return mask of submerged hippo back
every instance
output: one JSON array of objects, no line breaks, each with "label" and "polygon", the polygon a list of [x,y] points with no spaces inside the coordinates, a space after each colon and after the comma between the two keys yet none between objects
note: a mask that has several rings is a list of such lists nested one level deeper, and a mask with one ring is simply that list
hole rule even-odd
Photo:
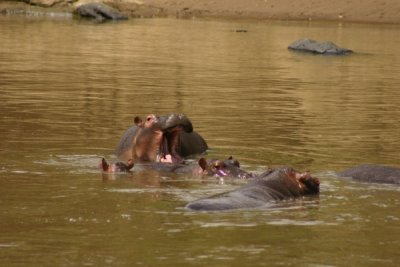
[{"label": "submerged hippo back", "polygon": [[296,172],[291,168],[281,168],[258,178],[252,182],[236,190],[230,192],[224,193],[207,198],[196,200],[187,204],[186,207],[191,210],[198,210],[209,211],[251,208],[258,207],[274,201],[298,197],[306,194],[317,193],[319,192],[319,183],[318,179],[309,177],[308,182],[312,178],[315,183],[315,188],[311,189],[305,184],[296,178]]},{"label": "submerged hippo back", "polygon": [[206,211],[229,210],[236,209],[253,208],[264,205],[265,201],[261,199],[255,198],[250,197],[250,193],[249,195],[243,194],[243,191],[233,191],[217,195],[207,198],[196,200],[187,204],[186,207],[187,209],[199,211]]},{"label": "submerged hippo back", "polygon": [[344,177],[350,177],[356,180],[368,182],[400,184],[400,169],[392,167],[386,166],[368,164],[365,164],[353,167],[339,173],[339,176]]}]

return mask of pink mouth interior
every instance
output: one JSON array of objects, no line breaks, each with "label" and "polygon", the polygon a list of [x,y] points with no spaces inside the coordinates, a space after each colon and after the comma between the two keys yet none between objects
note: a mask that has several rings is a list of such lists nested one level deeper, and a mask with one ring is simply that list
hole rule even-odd
[{"label": "pink mouth interior", "polygon": [[172,154],[167,154],[160,158],[160,162],[165,163],[173,163],[173,159],[171,155]]},{"label": "pink mouth interior", "polygon": [[220,176],[227,176],[227,173],[222,170],[218,170],[217,175]]},{"label": "pink mouth interior", "polygon": [[160,148],[161,153],[159,155],[159,162],[166,163],[178,163],[182,162],[182,158],[179,155],[175,150],[176,145],[178,142],[178,138],[181,128],[177,128],[177,130],[171,132],[168,137],[165,135],[163,136]]}]

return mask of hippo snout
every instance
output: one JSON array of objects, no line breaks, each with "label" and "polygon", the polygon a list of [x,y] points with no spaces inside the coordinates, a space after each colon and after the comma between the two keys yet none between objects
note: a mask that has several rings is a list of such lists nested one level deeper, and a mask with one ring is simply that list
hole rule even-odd
[{"label": "hippo snout", "polygon": [[171,115],[163,116],[159,117],[159,121],[161,128],[165,131],[176,127],[180,127],[186,132],[191,133],[193,130],[193,126],[191,122],[187,116],[183,114],[169,114]]}]

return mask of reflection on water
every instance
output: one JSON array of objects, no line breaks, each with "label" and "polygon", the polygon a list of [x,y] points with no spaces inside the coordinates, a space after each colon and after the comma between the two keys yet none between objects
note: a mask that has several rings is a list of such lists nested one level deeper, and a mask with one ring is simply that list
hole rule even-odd
[{"label": "reflection on water", "polygon": [[[396,186],[362,184],[334,177],[335,171],[363,162],[398,165],[400,127],[397,121],[400,114],[399,39],[398,26],[324,23],[172,20],[167,19],[135,20],[119,23],[97,24],[72,20],[50,20],[42,18],[0,17],[0,90],[1,94],[0,117],[0,264],[6,266],[74,266],[78,265],[111,266],[143,265],[148,266],[244,266],[274,265],[325,266],[399,266],[398,243],[395,233],[400,230],[398,210],[400,189]],[[203,135],[211,147],[209,157],[235,156],[246,169],[260,172],[269,166],[291,165],[301,170],[309,169],[321,178],[321,196],[279,203],[263,209],[217,213],[192,213],[182,208],[187,201],[234,189],[243,183],[229,181],[222,185],[218,181],[144,171],[104,179],[96,167],[102,156],[110,158],[122,132],[131,125],[134,116],[152,113],[164,114],[172,112],[185,113],[191,118],[197,131]],[[333,41],[358,53],[345,57],[316,56],[290,52],[286,48],[289,43],[303,37]],[[236,28],[247,28],[247,33],[232,32]]]}]

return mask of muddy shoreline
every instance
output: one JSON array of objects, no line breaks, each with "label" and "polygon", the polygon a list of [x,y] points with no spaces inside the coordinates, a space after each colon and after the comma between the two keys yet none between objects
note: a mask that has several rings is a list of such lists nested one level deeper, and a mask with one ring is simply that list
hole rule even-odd
[{"label": "muddy shoreline", "polygon": [[[117,9],[130,18],[173,17],[185,19],[202,18],[256,19],[261,20],[321,20],[376,23],[383,23],[400,24],[400,1],[396,0],[363,0],[362,2],[355,0],[350,1],[346,0],[338,0],[334,1],[326,0],[317,1],[309,0],[300,0],[296,1],[286,0],[220,0],[218,1],[208,0],[106,0],[101,1]],[[0,13],[8,15],[29,15],[70,14],[78,5],[94,1],[84,0],[77,1],[73,0],[27,0],[23,1],[0,1]]]}]

